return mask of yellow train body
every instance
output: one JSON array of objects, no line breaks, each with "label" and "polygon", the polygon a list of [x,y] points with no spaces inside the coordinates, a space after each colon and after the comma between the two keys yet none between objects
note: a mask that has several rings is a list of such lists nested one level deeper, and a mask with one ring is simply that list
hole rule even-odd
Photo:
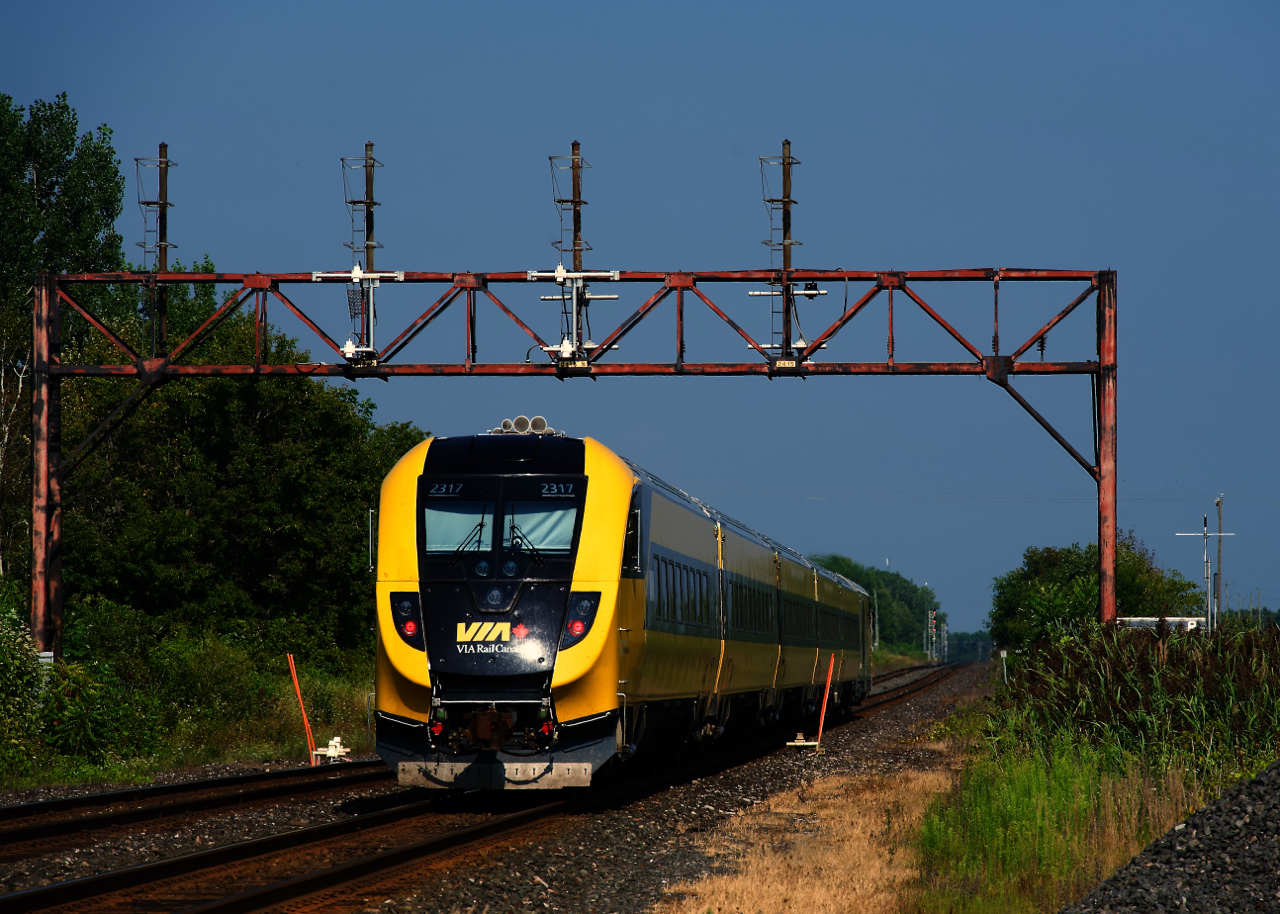
[{"label": "yellow train body", "polygon": [[376,700],[379,752],[405,783],[448,788],[512,789],[584,786],[608,764],[619,764],[636,752],[717,737],[728,727],[785,725],[820,703],[829,664],[833,670],[830,698],[838,708],[860,700],[867,686],[870,615],[865,592],[638,468],[596,441],[529,434],[430,439],[404,455],[382,486],[378,539]]}]

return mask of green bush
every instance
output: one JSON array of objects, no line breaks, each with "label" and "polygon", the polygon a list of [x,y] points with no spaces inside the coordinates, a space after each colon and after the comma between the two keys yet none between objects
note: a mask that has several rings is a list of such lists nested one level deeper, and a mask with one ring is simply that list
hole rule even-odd
[{"label": "green bush", "polygon": [[25,621],[17,611],[18,602],[9,591],[11,586],[0,591],[0,768],[7,772],[26,773],[32,768],[36,758],[40,732],[39,702],[42,679],[39,661]]},{"label": "green bush", "polygon": [[108,694],[83,665],[75,662],[65,662],[50,666],[42,698],[43,740],[48,747],[65,756],[78,756],[95,762],[102,761],[108,755],[116,716]]}]

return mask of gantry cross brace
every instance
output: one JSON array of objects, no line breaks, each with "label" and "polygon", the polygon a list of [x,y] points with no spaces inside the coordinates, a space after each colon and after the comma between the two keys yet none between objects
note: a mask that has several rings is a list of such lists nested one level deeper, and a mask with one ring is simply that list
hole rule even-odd
[{"label": "gantry cross brace", "polygon": [[[343,377],[348,379],[411,376],[733,376],[802,377],[836,375],[983,375],[1009,393],[1093,478],[1098,488],[1100,619],[1106,623],[1116,618],[1116,274],[1112,271],[1066,271],[1019,269],[971,269],[935,271],[762,270],[706,272],[608,272],[580,274],[573,307],[584,282],[658,284],[643,304],[597,344],[576,338],[561,346],[551,346],[496,295],[493,287],[537,283],[572,286],[574,274],[525,272],[489,273],[381,272],[377,281],[392,284],[447,284],[448,289],[371,358],[353,359],[281,289],[294,284],[351,283],[354,277],[340,273],[112,273],[38,276],[35,285],[31,632],[41,650],[61,652],[61,486],[67,475],[153,390],[167,381],[192,377]],[[138,285],[155,289],[174,284],[230,284],[239,289],[191,335],[164,355],[142,356],[72,296],[76,284]],[[777,350],[761,344],[701,290],[700,283],[766,283],[780,291],[786,316],[794,312],[797,283],[869,283],[870,287],[818,336],[809,341],[793,340],[788,332]],[[1011,386],[1010,377],[1021,375],[1089,375],[1092,380],[1094,427],[1092,460],[1086,458]],[[1009,356],[999,352],[999,289],[1001,282],[1063,282],[1087,285]],[[61,449],[60,381],[68,376],[136,378],[135,390],[65,459]],[[990,353],[974,345],[923,299],[918,286],[952,282],[989,283],[993,286],[994,328]],[[894,360],[893,313],[896,291],[944,329],[967,354],[960,362],[899,362]],[[684,310],[686,292],[707,307],[743,338],[755,355],[750,362],[685,362]],[[815,354],[882,293],[888,297],[888,358],[883,362],[814,361]],[[268,304],[274,301],[294,315],[337,357],[335,363],[267,364],[262,359]],[[542,354],[540,362],[490,363],[476,361],[475,310],[484,297],[527,334]],[[628,363],[609,358],[614,346],[673,294],[676,302],[676,359],[665,363]],[[1022,357],[1089,298],[1095,299],[1097,359],[1082,361],[1026,361]],[[252,306],[257,328],[254,361],[237,364],[186,364],[182,361],[236,311]],[[402,363],[396,357],[456,301],[466,308],[465,352],[460,362]],[[120,351],[122,359],[114,364],[63,364],[60,351],[61,306],[73,309]]]}]

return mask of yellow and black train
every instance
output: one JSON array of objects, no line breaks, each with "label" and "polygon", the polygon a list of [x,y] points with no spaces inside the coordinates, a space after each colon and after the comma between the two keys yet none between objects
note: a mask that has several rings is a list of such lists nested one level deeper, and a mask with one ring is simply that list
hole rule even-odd
[{"label": "yellow and black train", "polygon": [[376,719],[378,752],[405,784],[473,789],[585,787],[606,764],[747,728],[793,726],[820,703],[831,663],[830,713],[861,701],[868,685],[870,613],[865,591],[648,473],[591,439],[529,433],[433,438],[415,447],[391,470],[382,487],[378,538]]}]

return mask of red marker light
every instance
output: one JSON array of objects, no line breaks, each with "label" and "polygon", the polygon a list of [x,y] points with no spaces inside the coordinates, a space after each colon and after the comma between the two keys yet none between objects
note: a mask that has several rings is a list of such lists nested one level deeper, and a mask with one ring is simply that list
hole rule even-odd
[{"label": "red marker light", "polygon": [[554,724],[549,721],[544,723],[543,723],[540,729],[544,735],[551,735],[554,729]]},{"label": "red marker light", "polygon": [[417,632],[417,624],[412,620],[408,620],[403,623],[403,630],[406,635],[411,637]]},{"label": "red marker light", "polygon": [[575,637],[581,636],[586,631],[586,624],[581,620],[572,620],[568,625],[568,630],[571,635]]},{"label": "red marker light", "polygon": [[435,721],[430,724],[430,730],[433,735],[438,736],[443,732],[443,724],[439,721]]}]

